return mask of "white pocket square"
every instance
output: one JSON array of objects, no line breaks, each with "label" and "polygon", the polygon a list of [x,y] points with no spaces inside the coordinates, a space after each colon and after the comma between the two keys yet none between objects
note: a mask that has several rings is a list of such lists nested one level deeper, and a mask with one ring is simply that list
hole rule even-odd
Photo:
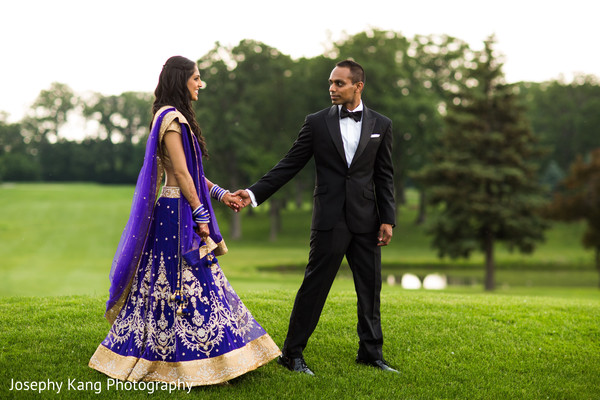
[{"label": "white pocket square", "polygon": [[371,138],[376,138],[380,137],[380,134],[371,134]]}]

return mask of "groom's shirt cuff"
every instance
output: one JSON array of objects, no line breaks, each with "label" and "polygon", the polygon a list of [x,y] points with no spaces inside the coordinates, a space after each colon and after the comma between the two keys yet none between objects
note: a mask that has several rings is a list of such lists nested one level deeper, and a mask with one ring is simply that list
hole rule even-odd
[{"label": "groom's shirt cuff", "polygon": [[251,203],[252,207],[257,207],[258,205],[256,201],[255,195],[254,194],[250,189],[246,189],[251,199]]}]

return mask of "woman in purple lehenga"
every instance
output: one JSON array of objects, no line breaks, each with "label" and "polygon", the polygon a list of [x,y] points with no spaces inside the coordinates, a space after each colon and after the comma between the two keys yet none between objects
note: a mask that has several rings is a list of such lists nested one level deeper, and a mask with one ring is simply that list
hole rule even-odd
[{"label": "woman in purple lehenga", "polygon": [[[111,288],[105,316],[112,325],[109,334],[99,346],[89,362],[89,366],[116,379],[135,381],[157,381],[184,384],[190,386],[218,384],[255,369],[280,355],[279,348],[253,317],[232,288],[220,268],[217,257],[226,253],[227,248],[220,233],[210,201],[211,196],[237,210],[238,206],[236,198],[204,177],[201,158],[207,153],[205,143],[190,102],[198,99],[198,90],[203,86],[197,65],[184,57],[175,56],[167,60],[160,75],[153,106],[154,118],[147,144],[144,162],[136,185],[130,217],[121,238],[110,272]],[[160,187],[163,173],[166,177],[164,186]]]}]

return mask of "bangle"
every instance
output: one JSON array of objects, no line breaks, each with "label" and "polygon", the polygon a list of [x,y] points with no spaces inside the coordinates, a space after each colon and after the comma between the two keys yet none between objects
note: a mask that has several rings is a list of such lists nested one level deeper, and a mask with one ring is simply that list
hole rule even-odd
[{"label": "bangle", "polygon": [[215,184],[213,184],[213,185],[209,192],[211,197],[219,201],[220,202],[222,202],[223,198],[227,192],[228,194],[230,190],[226,190],[222,188]]},{"label": "bangle", "polygon": [[196,208],[192,213],[192,217],[195,223],[204,224],[206,224],[210,222],[210,215],[208,211],[204,209],[204,207],[202,204]]}]

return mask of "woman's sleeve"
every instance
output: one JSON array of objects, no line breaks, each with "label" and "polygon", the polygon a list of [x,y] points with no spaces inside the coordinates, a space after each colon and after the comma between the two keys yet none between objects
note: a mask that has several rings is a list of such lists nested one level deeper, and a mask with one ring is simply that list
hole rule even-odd
[{"label": "woman's sleeve", "polygon": [[167,125],[165,129],[161,129],[160,131],[159,138],[159,143],[162,143],[165,135],[169,132],[175,132],[181,135],[181,127],[179,123],[175,120],[173,120]]}]

